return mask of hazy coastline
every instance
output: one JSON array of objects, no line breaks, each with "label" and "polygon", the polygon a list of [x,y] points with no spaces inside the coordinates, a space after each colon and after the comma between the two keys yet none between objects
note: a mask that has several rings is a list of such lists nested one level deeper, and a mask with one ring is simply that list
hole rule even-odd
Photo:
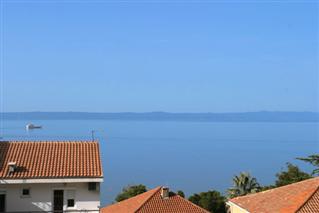
[{"label": "hazy coastline", "polygon": [[319,122],[319,112],[286,112],[264,111],[259,112],[221,113],[181,113],[159,112],[147,112],[143,113],[129,112],[109,113],[81,112],[10,112],[0,113],[2,118],[8,120],[37,120],[41,119],[50,120],[123,120],[145,121],[149,120],[153,121],[187,121],[210,122]]}]

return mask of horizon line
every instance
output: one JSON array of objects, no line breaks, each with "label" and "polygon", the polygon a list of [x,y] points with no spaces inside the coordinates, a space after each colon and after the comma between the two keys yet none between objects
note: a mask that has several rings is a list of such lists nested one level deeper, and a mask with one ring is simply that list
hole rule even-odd
[{"label": "horizon line", "polygon": [[288,111],[280,110],[261,110],[257,111],[236,111],[218,112],[214,112],[210,111],[206,112],[181,112],[161,111],[146,111],[140,112],[128,111],[108,112],[107,111],[103,112],[82,111],[24,111],[0,112],[0,114],[9,113],[93,113],[97,114],[110,113],[114,114],[125,113],[146,114],[144,113],[158,113],[185,114],[216,114],[235,113],[319,113],[319,111],[292,111],[286,110]]}]

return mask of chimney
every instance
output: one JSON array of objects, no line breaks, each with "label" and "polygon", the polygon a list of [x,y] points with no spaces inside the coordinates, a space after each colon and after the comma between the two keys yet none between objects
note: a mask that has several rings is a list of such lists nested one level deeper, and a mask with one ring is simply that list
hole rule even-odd
[{"label": "chimney", "polygon": [[161,195],[162,199],[168,199],[169,197],[169,188],[167,187],[162,187],[161,191]]},{"label": "chimney", "polygon": [[9,162],[8,165],[9,169],[9,173],[11,173],[15,172],[15,171],[17,167],[16,162]]}]

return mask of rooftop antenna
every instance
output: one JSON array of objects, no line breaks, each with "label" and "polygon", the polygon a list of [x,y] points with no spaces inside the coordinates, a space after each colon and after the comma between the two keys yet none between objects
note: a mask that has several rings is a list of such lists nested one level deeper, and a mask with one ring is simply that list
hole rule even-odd
[{"label": "rooftop antenna", "polygon": [[95,141],[95,136],[94,138],[95,134],[94,136],[95,131],[93,130],[91,131],[92,141]]}]

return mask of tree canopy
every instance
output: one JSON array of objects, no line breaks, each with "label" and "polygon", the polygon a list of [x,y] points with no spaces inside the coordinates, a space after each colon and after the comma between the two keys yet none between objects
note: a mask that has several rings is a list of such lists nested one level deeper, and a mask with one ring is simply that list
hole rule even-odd
[{"label": "tree canopy", "polygon": [[287,163],[287,171],[282,171],[276,174],[277,179],[275,183],[276,187],[282,186],[297,182],[311,178],[311,175],[307,173],[300,170],[297,166],[290,163]]},{"label": "tree canopy", "polygon": [[123,188],[121,193],[119,193],[115,199],[118,202],[122,201],[126,199],[130,198],[142,193],[146,192],[147,190],[145,185],[139,184],[140,185],[136,185],[128,186]]},{"label": "tree canopy", "polygon": [[241,172],[240,175],[236,176],[234,176],[233,181],[233,187],[229,188],[228,191],[228,196],[231,198],[248,194],[258,192],[261,188],[256,178],[252,177],[249,173],[245,172]]},{"label": "tree canopy", "polygon": [[311,164],[315,167],[317,167],[312,171],[312,175],[319,175],[319,154],[313,154],[315,155],[311,155],[306,158],[298,158],[296,159],[301,160],[307,162]]},{"label": "tree canopy", "polygon": [[221,195],[221,193],[217,191],[213,190],[213,191],[202,192],[198,194],[196,194],[196,193],[189,197],[189,201],[211,212],[216,213],[226,213],[225,201],[225,197]]},{"label": "tree canopy", "polygon": [[176,194],[184,198],[185,198],[185,195],[183,191],[179,190],[178,190]]}]

